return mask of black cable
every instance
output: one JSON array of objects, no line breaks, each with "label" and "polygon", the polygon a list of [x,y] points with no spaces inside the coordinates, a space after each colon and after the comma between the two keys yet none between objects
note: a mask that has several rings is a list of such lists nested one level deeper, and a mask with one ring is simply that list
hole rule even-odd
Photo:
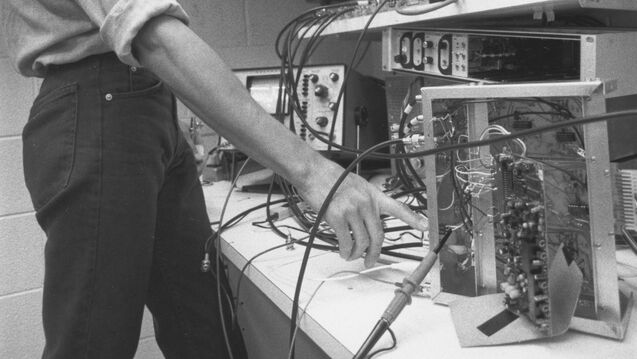
[{"label": "black cable", "polygon": [[428,156],[442,152],[453,151],[460,149],[490,145],[495,143],[512,139],[524,137],[544,132],[552,131],[558,129],[571,126],[589,124],[597,122],[627,118],[637,115],[637,110],[627,110],[589,116],[569,121],[558,122],[547,125],[519,131],[518,132],[481,140],[454,144],[442,146],[427,150],[411,152],[399,155],[408,158]]},{"label": "black cable", "polygon": [[472,227],[472,223],[471,218],[468,214],[464,196],[464,190],[459,187],[456,176],[455,165],[455,159],[453,155],[450,158],[450,172],[449,177],[455,194],[458,199],[461,218],[463,225],[468,232],[470,232]]},{"label": "black cable", "polygon": [[392,329],[391,328],[387,328],[388,333],[389,332],[392,339],[392,344],[390,347],[384,348],[379,349],[370,353],[369,352],[368,359],[370,359],[380,353],[392,350],[397,347],[397,340],[395,335]]},{"label": "black cable", "polygon": [[412,194],[416,192],[422,192],[426,191],[426,188],[422,187],[414,187],[414,188],[395,193],[392,193],[390,196],[395,199],[407,195]]},{"label": "black cable", "polygon": [[623,226],[622,225],[621,230],[622,234],[625,241],[629,246],[634,253],[637,254],[637,238],[628,230]]},{"label": "black cable", "polygon": [[337,8],[347,6],[357,6],[359,5],[357,1],[348,1],[343,3],[337,4],[327,5],[316,7],[306,11],[295,18],[289,22],[284,27],[279,33],[275,41],[275,51],[278,57],[281,57],[281,53],[278,46],[282,34],[286,31],[288,27],[295,23],[299,20],[306,16],[311,15],[315,15],[320,12],[333,8]]},{"label": "black cable", "polygon": [[422,243],[420,242],[412,242],[410,243],[405,243],[387,246],[383,247],[382,249],[386,251],[391,251],[399,249],[411,248],[415,248],[422,247]]},{"label": "black cable", "polygon": [[227,229],[233,226],[242,219],[250,213],[267,206],[270,205],[282,203],[288,201],[285,199],[278,199],[280,200],[276,200],[269,203],[265,203],[257,205],[242,212],[238,214],[229,220],[223,225],[223,229]]},{"label": "black cable", "polygon": [[[289,245],[290,243],[285,243],[272,247],[260,252],[252,257],[245,263],[240,272],[235,289],[234,294],[235,292],[235,301],[237,308],[240,304],[239,301],[240,297],[240,293],[241,285],[242,281],[245,276],[245,272],[254,260],[263,255],[273,251],[277,249],[285,247]],[[237,315],[234,316],[233,322],[235,326],[238,324]],[[298,239],[291,242],[292,244],[297,243],[302,239]]]},{"label": "black cable", "polygon": [[557,115],[562,116],[565,114],[562,112],[558,112],[538,111],[534,111],[522,112],[514,111],[514,112],[507,114],[489,118],[489,123],[496,122],[502,119],[519,116],[522,115]]},{"label": "black cable", "polygon": [[[291,99],[290,104],[294,110],[289,113],[296,113],[303,124],[315,138],[322,142],[346,152],[353,153],[360,153],[360,151],[342,146],[333,142],[328,138],[324,138],[325,133],[316,130],[307,122],[303,112],[300,107],[300,106],[297,94],[298,84],[298,78],[297,81],[288,81],[288,86],[285,87],[288,95]],[[306,49],[310,53],[314,50],[313,46],[315,38],[337,17],[352,10],[345,10],[329,19],[328,22],[319,27],[310,40]],[[286,61],[292,69],[293,59]],[[299,65],[301,70],[306,57],[304,54],[304,61]],[[298,69],[298,76],[302,72]],[[293,70],[287,70],[290,72]],[[381,156],[380,158],[385,158]]]},{"label": "black cable", "polygon": [[[330,139],[333,136],[335,128],[336,119],[340,105],[341,100],[350,75],[353,70],[354,70],[353,66],[361,44],[363,39],[366,34],[369,27],[371,23],[376,16],[380,10],[389,0],[383,0],[377,7],[374,11],[370,16],[365,25],[361,31],[355,45],[351,60],[348,66],[344,77],[343,84],[340,89],[335,104],[334,112],[331,125],[330,132]],[[331,146],[329,143],[327,148],[328,154],[331,150]]]}]

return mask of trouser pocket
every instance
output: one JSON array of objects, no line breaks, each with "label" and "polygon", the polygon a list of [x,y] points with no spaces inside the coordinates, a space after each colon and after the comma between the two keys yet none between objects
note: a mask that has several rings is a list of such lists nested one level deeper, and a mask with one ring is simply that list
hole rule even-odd
[{"label": "trouser pocket", "polygon": [[26,185],[30,193],[33,204],[36,211],[43,207],[65,188],[69,185],[70,178],[74,168],[77,125],[77,84],[69,84],[38,96],[33,104],[28,121],[23,130],[23,158],[24,172]]}]

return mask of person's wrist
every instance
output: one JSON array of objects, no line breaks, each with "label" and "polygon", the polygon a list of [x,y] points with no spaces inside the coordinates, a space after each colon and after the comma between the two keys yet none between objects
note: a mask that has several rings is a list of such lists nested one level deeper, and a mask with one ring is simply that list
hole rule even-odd
[{"label": "person's wrist", "polygon": [[318,154],[318,158],[305,162],[305,167],[302,172],[299,183],[294,184],[300,191],[305,192],[315,191],[318,188],[325,188],[325,195],[333,185],[338,177],[343,171],[342,167]]}]

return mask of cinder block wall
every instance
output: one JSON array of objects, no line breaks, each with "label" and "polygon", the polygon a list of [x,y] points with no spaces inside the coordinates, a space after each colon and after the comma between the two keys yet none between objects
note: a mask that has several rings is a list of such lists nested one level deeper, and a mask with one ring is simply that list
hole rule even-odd
[{"label": "cinder block wall", "polygon": [[22,149],[20,135],[22,127],[28,115],[29,105],[36,93],[40,81],[33,79],[24,79],[14,72],[7,57],[6,49],[0,48],[0,155],[0,222],[0,288],[0,356],[8,358],[30,358],[37,357],[42,348],[43,338],[40,321],[42,271],[44,236],[37,225],[26,189],[23,183],[22,166]]},{"label": "cinder block wall", "polygon": [[[40,80],[23,78],[14,71],[10,65],[5,44],[4,34],[0,33],[0,254],[0,358],[20,359],[40,357],[44,342],[41,321],[41,305],[43,270],[43,252],[45,236],[37,224],[32,207],[23,179],[21,132],[28,116],[29,108],[38,91]],[[278,62],[273,49],[275,36],[285,23],[312,4],[299,0],[251,0],[231,1],[181,0],[183,5],[192,18],[191,26],[200,36],[217,49],[232,68],[277,66]],[[150,315],[146,313],[139,347],[136,359],[162,358],[155,343]],[[335,57],[331,54],[348,54],[350,45],[330,40],[322,45],[325,50],[317,54],[315,62],[345,62],[346,58]],[[371,68],[379,61],[379,56],[367,56],[361,66]],[[190,116],[186,108],[181,108],[180,117]]]}]

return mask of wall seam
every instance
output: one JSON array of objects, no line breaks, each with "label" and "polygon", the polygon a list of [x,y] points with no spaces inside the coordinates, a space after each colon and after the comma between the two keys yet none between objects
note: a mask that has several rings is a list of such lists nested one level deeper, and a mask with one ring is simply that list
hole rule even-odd
[{"label": "wall seam", "polygon": [[21,135],[0,135],[0,140],[8,140],[21,139]]},{"label": "wall seam", "polygon": [[244,31],[244,45],[245,43],[247,48],[251,46],[249,32],[250,27],[249,25],[249,21],[250,17],[249,16],[248,7],[246,3],[247,0],[243,0],[242,2],[243,6],[243,12],[245,28]]},{"label": "wall seam", "polygon": [[26,211],[22,212],[18,212],[2,215],[0,215],[0,220],[7,219],[11,219],[25,217],[36,214],[35,213],[35,211]]},{"label": "wall seam", "polygon": [[18,292],[14,292],[0,295],[0,300],[18,297],[24,295],[36,293],[42,291],[42,287],[38,287],[33,289],[23,290]]}]

